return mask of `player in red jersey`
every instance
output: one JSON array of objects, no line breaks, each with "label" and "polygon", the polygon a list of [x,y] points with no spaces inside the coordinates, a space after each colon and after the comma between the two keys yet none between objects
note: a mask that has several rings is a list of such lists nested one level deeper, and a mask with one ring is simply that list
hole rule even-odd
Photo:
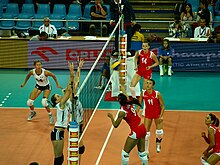
[{"label": "player in red jersey", "polygon": [[141,121],[141,119],[138,115],[132,104],[134,104],[133,101],[128,101],[127,96],[124,94],[120,93],[118,96],[118,101],[121,106],[116,120],[114,120],[113,115],[110,113],[109,112],[107,116],[110,118],[113,125],[116,129],[119,126],[123,118],[125,120],[130,127],[131,131],[127,138],[126,142],[125,143],[124,148],[122,151],[122,163],[123,165],[127,165],[129,161],[129,154],[132,149],[137,145],[138,149],[138,155],[142,162],[142,165],[147,165],[148,163],[148,159],[147,154],[145,150],[145,141],[146,129],[144,125]]},{"label": "player in red jersey", "polygon": [[205,124],[207,125],[208,129],[208,138],[205,133],[206,132],[202,132],[201,135],[204,139],[209,145],[207,149],[203,152],[203,157],[202,155],[201,161],[203,165],[214,165],[218,162],[220,161],[220,132],[218,128],[217,128],[219,125],[219,119],[213,114],[211,113],[207,115],[205,119]]},{"label": "player in red jersey", "polygon": [[[135,67],[137,71],[133,77],[130,86],[130,91],[133,98],[136,98],[136,94],[135,89],[136,84],[139,82],[142,77],[144,77],[144,82],[151,78],[152,78],[152,68],[158,66],[159,64],[159,62],[156,56],[153,52],[149,50],[150,46],[151,45],[147,42],[146,42],[142,44],[142,49],[136,52],[135,59]],[[139,59],[139,65],[137,64],[138,62]]]},{"label": "player in red jersey", "polygon": [[[145,137],[145,141],[146,149],[147,153],[149,153],[148,147],[149,149],[150,130],[153,119],[154,120],[156,127],[156,151],[159,153],[161,149],[161,143],[163,135],[163,116],[165,108],[164,102],[162,96],[159,91],[154,90],[155,81],[152,79],[150,79],[145,82],[144,87],[141,94],[139,100],[141,104],[143,100],[144,102],[144,106],[142,114],[144,117],[144,123],[147,130],[148,131]],[[138,112],[140,108],[141,107],[137,107]]]}]

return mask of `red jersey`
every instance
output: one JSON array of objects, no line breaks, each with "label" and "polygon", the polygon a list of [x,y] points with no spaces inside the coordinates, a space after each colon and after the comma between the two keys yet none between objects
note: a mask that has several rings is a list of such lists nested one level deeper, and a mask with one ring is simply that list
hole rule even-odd
[{"label": "red jersey", "polygon": [[219,129],[212,124],[210,127],[210,128],[214,129],[215,139],[215,146],[213,147],[213,151],[216,153],[220,153],[220,133]]},{"label": "red jersey", "polygon": [[148,90],[144,90],[141,92],[143,92],[144,108],[143,115],[144,113],[145,118],[154,119],[159,118],[160,112],[161,114],[161,110],[160,103],[158,97],[158,91],[155,90],[154,89],[150,95],[147,91]]},{"label": "red jersey", "polygon": [[128,124],[130,126],[131,132],[129,135],[131,138],[137,139],[144,138],[146,136],[146,132],[147,132],[145,127],[144,125],[141,121],[141,119],[138,115],[136,111],[133,106],[134,105],[130,105],[129,104],[121,106],[121,111],[124,111],[126,114],[124,118],[124,119]]},{"label": "red jersey", "polygon": [[136,73],[142,77],[144,77],[146,79],[150,79],[152,76],[152,68],[148,70],[146,69],[147,67],[152,65],[152,53],[154,52],[150,51],[149,51],[146,53],[145,54],[143,49],[141,50],[139,50],[139,60],[138,71]]}]

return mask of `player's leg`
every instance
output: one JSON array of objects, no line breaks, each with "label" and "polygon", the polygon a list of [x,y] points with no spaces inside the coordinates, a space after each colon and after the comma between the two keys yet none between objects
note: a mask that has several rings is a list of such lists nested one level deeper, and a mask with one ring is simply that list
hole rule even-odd
[{"label": "player's leg", "polygon": [[48,98],[51,92],[51,90],[49,89],[48,89],[44,90],[44,92],[43,97],[41,102],[43,107],[45,107],[45,108],[47,111],[49,116],[49,120],[50,124],[54,124],[54,119],[49,106],[48,102]]},{"label": "player's leg", "polygon": [[51,133],[51,140],[53,145],[54,151],[54,157],[55,155],[54,161],[54,165],[62,165],[62,164],[64,160],[63,152],[64,144],[64,132],[63,130],[53,129],[53,131]]},{"label": "player's leg", "polygon": [[216,153],[214,153],[210,155],[206,161],[208,163],[211,165],[215,165],[216,163],[220,161],[220,155],[219,157],[220,153],[219,154],[218,156]]},{"label": "player's leg", "polygon": [[135,74],[133,77],[129,88],[130,88],[130,91],[133,98],[136,98],[136,94],[135,87],[140,80],[141,78],[141,76],[136,73]]},{"label": "player's leg", "polygon": [[161,144],[164,132],[163,131],[163,120],[158,118],[156,120],[155,118],[156,132],[156,151],[159,153],[161,150]]},{"label": "player's leg", "polygon": [[132,137],[127,137],[127,139],[125,143],[124,148],[122,151],[122,165],[128,165],[129,159],[129,154],[131,150],[136,146],[134,145],[137,145],[138,140],[136,139],[130,138]]},{"label": "player's leg", "polygon": [[36,112],[34,110],[34,101],[40,94],[41,92],[42,91],[36,88],[34,88],[31,93],[28,100],[27,101],[27,107],[28,105],[30,109],[30,113],[27,119],[29,121],[31,121],[33,118],[34,117],[36,116]]},{"label": "player's leg", "polygon": [[150,130],[152,122],[152,119],[146,118],[144,120],[145,127],[147,131],[146,133],[145,140],[145,150],[147,153],[148,154],[149,154],[149,150],[150,136]]},{"label": "player's leg", "polygon": [[172,74],[172,58],[170,56],[168,59],[168,76],[171,76]]},{"label": "player's leg", "polygon": [[148,155],[146,151],[145,150],[145,138],[140,138],[142,139],[139,139],[137,144],[138,150],[138,155],[142,162],[142,165],[147,165],[148,163]]},{"label": "player's leg", "polygon": [[163,59],[160,55],[159,57],[159,64],[160,76],[163,76],[164,75],[163,70]]}]

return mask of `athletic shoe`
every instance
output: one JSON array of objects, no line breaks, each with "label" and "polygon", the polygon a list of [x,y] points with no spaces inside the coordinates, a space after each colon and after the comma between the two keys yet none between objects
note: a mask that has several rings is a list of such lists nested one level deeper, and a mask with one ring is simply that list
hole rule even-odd
[{"label": "athletic shoe", "polygon": [[33,118],[34,117],[36,116],[36,112],[35,111],[31,111],[30,114],[27,119],[29,121],[31,121]]},{"label": "athletic shoe", "polygon": [[156,152],[159,153],[160,153],[161,149],[161,144],[160,143],[156,143]]},{"label": "athletic shoe", "polygon": [[163,76],[163,71],[161,71],[160,74],[160,76]]},{"label": "athletic shoe", "polygon": [[54,124],[54,119],[52,114],[49,114],[49,122],[50,124]]},{"label": "athletic shoe", "polygon": [[172,76],[172,72],[171,69],[168,69],[168,76]]}]

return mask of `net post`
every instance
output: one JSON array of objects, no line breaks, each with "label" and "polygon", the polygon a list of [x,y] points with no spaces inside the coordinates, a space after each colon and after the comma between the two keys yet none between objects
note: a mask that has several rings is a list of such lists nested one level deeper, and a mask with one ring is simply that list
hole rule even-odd
[{"label": "net post", "polygon": [[68,147],[68,165],[78,165],[79,163],[79,144],[78,142],[79,138],[78,127],[78,123],[76,122],[70,122],[69,130]]}]

